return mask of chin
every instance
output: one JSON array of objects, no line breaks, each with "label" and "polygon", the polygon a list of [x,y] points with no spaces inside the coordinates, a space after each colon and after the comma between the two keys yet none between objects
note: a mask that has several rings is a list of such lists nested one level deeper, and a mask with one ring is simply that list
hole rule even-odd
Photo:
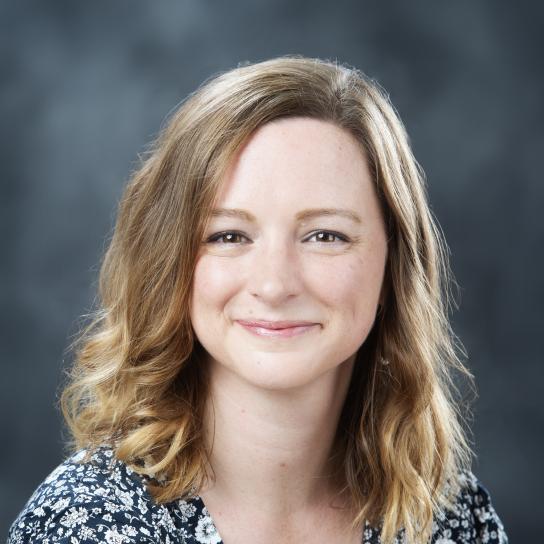
[{"label": "chin", "polygon": [[304,361],[299,357],[295,362],[289,358],[282,358],[277,354],[268,354],[268,356],[255,357],[245,361],[230,369],[237,377],[242,379],[247,383],[254,387],[269,391],[286,391],[306,386],[316,380],[322,375],[327,372],[331,368],[319,368],[311,365],[310,361]]},{"label": "chin", "polygon": [[311,379],[301,377],[291,378],[273,376],[253,375],[241,376],[250,386],[265,391],[274,392],[285,392],[303,387],[312,381]]}]

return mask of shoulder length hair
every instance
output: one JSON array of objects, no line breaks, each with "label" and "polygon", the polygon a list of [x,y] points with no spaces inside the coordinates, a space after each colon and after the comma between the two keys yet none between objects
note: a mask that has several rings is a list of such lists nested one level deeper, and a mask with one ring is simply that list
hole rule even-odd
[{"label": "shoulder length hair", "polygon": [[148,485],[158,503],[189,495],[206,481],[208,466],[201,425],[207,386],[202,347],[193,334],[189,312],[193,272],[206,225],[229,160],[256,129],[271,120],[289,116],[305,116],[332,122],[355,136],[367,158],[388,228],[388,256],[384,280],[386,298],[370,334],[360,349],[340,421],[332,455],[340,461],[341,478],[355,508],[354,527],[366,521],[381,526],[382,539],[387,543],[403,528],[411,541],[430,538],[434,513],[448,506],[462,471],[468,469],[471,454],[458,408],[452,370],[457,370],[472,380],[458,354],[463,349],[448,323],[452,278],[448,263],[447,248],[427,203],[424,175],[413,156],[404,127],[381,86],[356,69],[333,62],[288,55],[254,64],[246,64],[211,78],[190,95],[172,115],[130,179],[119,206],[116,225],[100,269],[98,307],[71,346],[75,353],[75,363],[61,398],[62,409],[73,438],[73,447],[92,450],[103,444],[113,445],[117,457],[139,472],[156,476]]}]

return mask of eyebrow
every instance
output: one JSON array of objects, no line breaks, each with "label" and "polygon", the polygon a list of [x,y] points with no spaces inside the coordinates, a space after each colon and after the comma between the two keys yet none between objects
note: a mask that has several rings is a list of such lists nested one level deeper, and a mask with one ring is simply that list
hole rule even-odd
[{"label": "eyebrow", "polygon": [[[339,216],[347,218],[356,223],[360,224],[362,221],[359,215],[355,212],[349,209],[333,208],[317,208],[313,209],[308,209],[298,212],[295,217],[297,221],[301,221],[323,216]],[[212,210],[211,217],[229,217],[236,218],[255,223],[256,219],[254,215],[247,211],[242,209],[219,208]]]}]

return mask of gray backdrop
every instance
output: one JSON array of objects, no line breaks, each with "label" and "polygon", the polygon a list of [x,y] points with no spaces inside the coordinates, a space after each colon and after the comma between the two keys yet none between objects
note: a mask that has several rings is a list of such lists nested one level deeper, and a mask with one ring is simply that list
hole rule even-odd
[{"label": "gray backdrop", "polygon": [[34,488],[62,458],[61,417],[54,406],[62,371],[69,362],[65,350],[82,314],[91,307],[99,262],[124,184],[146,142],[156,135],[166,114],[205,78],[245,60],[255,61],[290,52],[335,59],[355,65],[377,79],[388,90],[411,136],[415,153],[428,175],[431,204],[451,247],[453,271],[461,287],[460,308],[453,316],[454,328],[469,353],[468,364],[476,376],[480,396],[474,405],[475,472],[488,488],[513,542],[534,542],[542,515],[541,482],[543,360],[539,348],[543,331],[542,251],[544,230],[542,225],[543,89],[543,10],[540,2],[458,1],[400,1],[396,2],[263,0],[89,1],[4,1],[0,7],[1,213],[4,236],[2,265],[1,362],[0,535],[4,533]]}]

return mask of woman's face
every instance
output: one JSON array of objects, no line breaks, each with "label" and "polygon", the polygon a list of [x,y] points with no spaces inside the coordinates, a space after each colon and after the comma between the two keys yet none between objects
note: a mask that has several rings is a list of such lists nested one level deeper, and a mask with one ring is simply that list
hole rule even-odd
[{"label": "woman's face", "polygon": [[304,386],[328,372],[337,372],[342,364],[354,354],[365,340],[373,324],[380,298],[387,253],[386,233],[376,194],[363,151],[352,135],[332,123],[300,117],[277,120],[258,129],[230,164],[196,264],[191,307],[192,324],[197,337],[210,356],[210,363],[259,388],[281,390]]}]

